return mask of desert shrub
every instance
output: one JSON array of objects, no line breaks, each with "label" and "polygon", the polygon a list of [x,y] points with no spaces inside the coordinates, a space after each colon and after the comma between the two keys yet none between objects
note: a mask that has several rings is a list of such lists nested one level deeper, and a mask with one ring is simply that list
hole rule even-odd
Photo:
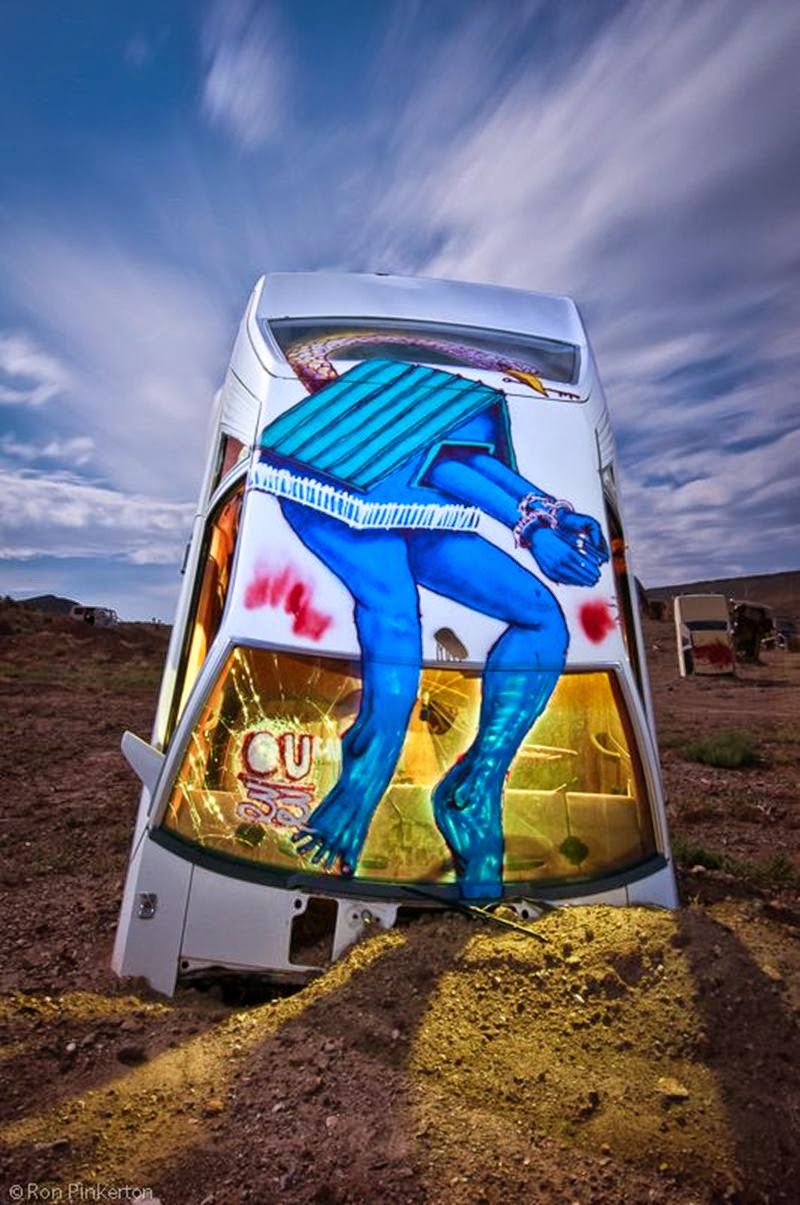
[{"label": "desert shrub", "polygon": [[689,760],[716,767],[732,769],[746,768],[763,764],[763,760],[759,752],[754,738],[746,732],[732,731],[723,731],[688,743],[684,749],[684,756]]},{"label": "desert shrub", "polygon": [[680,865],[689,869],[700,866],[710,870],[720,870],[746,882],[763,887],[800,886],[800,870],[791,859],[780,853],[763,861],[737,858],[688,841],[678,835],[672,839],[672,850],[675,861]]},{"label": "desert shrub", "polygon": [[723,869],[726,861],[725,855],[709,850],[702,846],[688,841],[679,836],[675,836],[672,841],[672,850],[675,860],[680,864],[687,867],[702,866],[708,869]]},{"label": "desert shrub", "polygon": [[800,885],[800,873],[792,860],[782,854],[778,854],[762,862],[756,862],[749,865],[745,864],[745,877],[749,878],[758,883],[792,886]]}]

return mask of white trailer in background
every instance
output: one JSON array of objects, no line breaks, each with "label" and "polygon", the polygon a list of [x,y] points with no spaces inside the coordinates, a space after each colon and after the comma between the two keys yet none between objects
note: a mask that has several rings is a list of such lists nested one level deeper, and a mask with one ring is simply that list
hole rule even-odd
[{"label": "white trailer in background", "polygon": [[715,594],[676,595],[674,602],[674,613],[679,670],[682,677],[693,674],[706,675],[735,674],[735,667],[732,626],[730,620],[728,604],[724,595]]},{"label": "white trailer in background", "polygon": [[391,927],[402,910],[505,899],[524,916],[535,912],[536,901],[676,904],[649,689],[615,476],[614,449],[605,400],[580,314],[569,299],[478,285],[365,275],[277,274],[257,282],[214,411],[210,450],[150,744],[128,733],[122,745],[143,786],[113,960],[119,975],[144,975],[156,989],[171,994],[178,980],[222,968],[301,983],[342,952],[372,922]]}]

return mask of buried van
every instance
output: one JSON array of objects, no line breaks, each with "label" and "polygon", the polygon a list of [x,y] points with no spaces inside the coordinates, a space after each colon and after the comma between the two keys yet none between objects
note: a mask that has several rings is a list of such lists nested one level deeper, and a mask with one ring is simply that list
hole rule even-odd
[{"label": "buried van", "polygon": [[635,587],[620,511],[608,411],[580,314],[569,299],[495,287],[379,276],[301,273],[268,275],[253,291],[216,404],[211,444],[151,741],[125,734],[123,750],[144,783],[114,953],[114,968],[170,993],[179,979],[225,968],[299,983],[342,952],[371,922],[391,927],[401,910],[507,902],[525,916],[547,902],[676,903]]}]

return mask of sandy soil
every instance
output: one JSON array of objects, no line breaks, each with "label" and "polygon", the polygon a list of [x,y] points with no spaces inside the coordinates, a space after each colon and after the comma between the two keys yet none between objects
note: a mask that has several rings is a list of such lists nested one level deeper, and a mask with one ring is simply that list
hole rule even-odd
[{"label": "sandy soil", "polygon": [[[670,627],[651,623],[647,635],[673,833],[685,862],[681,872],[684,907],[673,915],[646,909],[581,908],[547,914],[528,933],[447,914],[368,939],[302,993],[253,1005],[226,1001],[220,992],[183,991],[168,1003],[136,984],[119,984],[107,969],[138,791],[117,749],[123,728],[147,734],[168,633],[154,626],[128,625],[104,631],[7,607],[0,614],[0,683],[4,700],[3,813],[0,836],[0,1185],[7,1200],[13,1184],[48,1186],[67,1201],[68,1185],[148,1187],[166,1205],[254,1202],[795,1202],[800,1192],[800,943],[800,655],[773,653],[732,680],[678,680]],[[724,770],[687,761],[686,744],[699,734],[733,728],[754,736],[764,764],[745,770]]]}]

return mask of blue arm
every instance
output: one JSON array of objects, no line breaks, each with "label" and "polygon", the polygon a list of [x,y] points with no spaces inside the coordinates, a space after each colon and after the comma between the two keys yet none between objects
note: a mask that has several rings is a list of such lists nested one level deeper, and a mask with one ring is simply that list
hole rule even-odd
[{"label": "blue arm", "polygon": [[[473,505],[510,528],[514,528],[520,516],[519,503],[528,493],[537,493],[551,501],[552,497],[486,452],[474,451],[465,456],[439,459],[427,473],[427,481],[461,502]],[[600,526],[594,518],[574,513],[565,513],[555,530],[545,527],[534,530],[530,537],[530,551],[542,571],[554,581],[583,586],[595,585],[599,577],[600,565],[608,559],[608,550]]]},{"label": "blue arm", "polygon": [[519,518],[519,502],[528,493],[535,492],[550,500],[552,496],[528,481],[486,452],[476,451],[463,458],[440,458],[426,474],[426,480],[458,500],[477,507],[505,525],[513,528]]}]

